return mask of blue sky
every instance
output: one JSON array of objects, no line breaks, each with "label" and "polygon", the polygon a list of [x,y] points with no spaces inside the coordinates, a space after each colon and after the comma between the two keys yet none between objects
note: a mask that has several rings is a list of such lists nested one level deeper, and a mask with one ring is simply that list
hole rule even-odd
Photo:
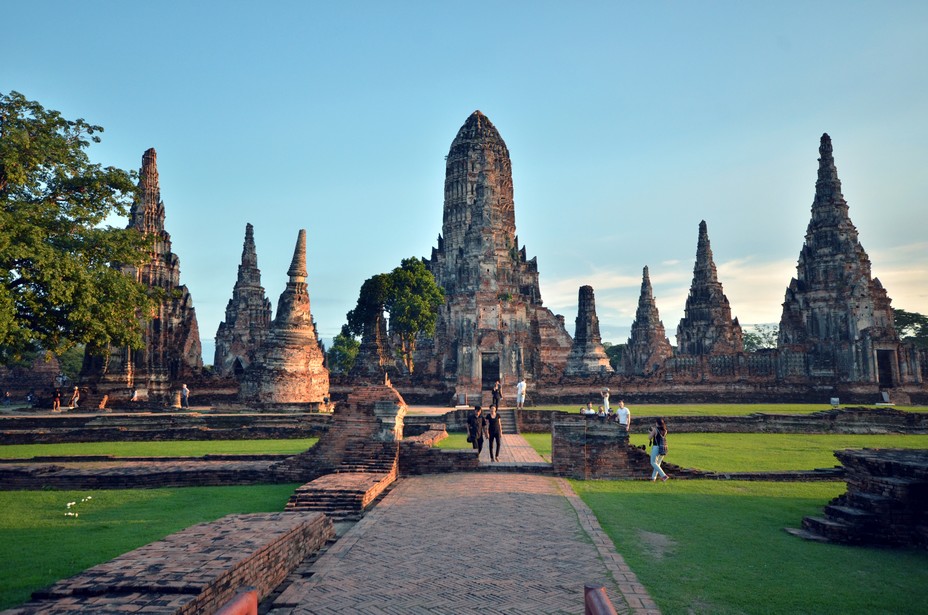
[{"label": "blue sky", "polygon": [[232,291],[247,221],[253,223],[263,283],[276,308],[299,228],[307,228],[310,302],[323,339],[337,334],[366,277],[393,269],[406,256],[428,256],[441,229],[445,155],[458,129],[475,108],[484,112],[500,131],[512,154],[518,234],[530,257],[537,256],[544,304],[565,317],[572,335],[579,286],[593,285],[604,341],[624,342],[634,317],[643,266],[649,266],[660,312],[672,344],[692,275],[699,221],[705,218],[723,288],[742,324],[778,322],[785,289],[794,274],[813,200],[820,135],[829,132],[850,213],[874,268],[897,307],[928,314],[928,70],[928,3],[922,2],[402,2],[8,2],[0,44],[0,91],[15,90],[65,115],[105,126],[103,141],[89,152],[95,162],[138,170],[144,149],[156,147],[169,231],[197,312],[207,363],[212,363],[212,340]]}]

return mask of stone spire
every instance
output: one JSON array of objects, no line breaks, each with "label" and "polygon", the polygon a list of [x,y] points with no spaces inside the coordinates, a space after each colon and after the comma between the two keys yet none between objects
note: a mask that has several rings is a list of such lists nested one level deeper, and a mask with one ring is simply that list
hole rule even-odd
[{"label": "stone spire", "polygon": [[892,387],[900,378],[898,357],[899,339],[893,325],[891,301],[879,280],[871,277],[871,264],[868,256],[859,242],[857,230],[850,219],[834,160],[831,139],[824,133],[820,141],[818,175],[810,220],[797,264],[797,272],[786,291],[779,331],[778,346],[808,352],[817,373],[833,373],[843,381],[880,383]]},{"label": "stone spire", "polygon": [[653,293],[648,267],[643,267],[641,290],[635,320],[632,325],[626,349],[623,355],[624,372],[628,375],[649,375],[659,369],[667,359],[673,356],[673,350],[666,336],[664,325],[660,319]]},{"label": "stone spire", "polygon": [[386,320],[380,311],[372,322],[365,323],[361,341],[354,365],[350,371],[351,376],[364,378],[373,382],[383,382],[384,374],[395,372],[396,365],[390,358],[390,347],[386,324]]},{"label": "stone spire", "polygon": [[677,333],[678,353],[684,355],[698,355],[729,354],[743,351],[742,331],[737,319],[732,320],[729,302],[718,279],[716,267],[714,262],[705,221],[700,221],[696,260],[691,288],[685,306],[685,315],[678,325]]},{"label": "stone spire", "polygon": [[156,151],[152,148],[144,152],[140,174],[138,195],[130,210],[128,227],[154,238],[151,260],[139,267],[125,267],[124,272],[146,285],[165,291],[163,299],[145,325],[143,336],[144,348],[133,352],[123,348],[112,348],[108,360],[90,355],[85,357],[82,379],[96,385],[98,389],[125,391],[136,388],[142,398],[158,402],[169,402],[173,391],[202,370],[202,352],[196,316],[191,296],[186,286],[180,285],[180,271],[179,258],[172,251],[171,238],[165,227],[165,207],[161,200]]},{"label": "stone spire", "polygon": [[614,372],[601,341],[600,329],[595,307],[594,289],[590,285],[580,287],[578,295],[578,314],[576,320],[576,328],[571,351],[568,357],[564,373],[569,376],[582,375],[596,375]]},{"label": "stone spire", "polygon": [[254,358],[254,354],[267,336],[272,315],[271,302],[266,298],[265,290],[261,283],[261,274],[257,264],[257,258],[252,224],[247,223],[241,261],[231,298],[227,304],[224,321],[220,323],[216,334],[214,368],[219,375],[240,377]]},{"label": "stone spire", "polygon": [[440,312],[434,338],[417,342],[415,362],[417,370],[440,378],[459,392],[471,394],[482,389],[489,389],[496,379],[513,384],[523,375],[529,382],[544,372],[559,375],[563,370],[572,342],[561,321],[542,304],[536,258],[527,259],[525,247],[520,247],[516,233],[511,163],[508,148],[497,130],[483,113],[476,111],[467,118],[452,143],[446,161],[442,233],[427,265],[445,292],[446,304]]},{"label": "stone spire", "polygon": [[300,229],[292,262],[288,272],[289,280],[278,301],[277,313],[266,339],[255,354],[255,359],[245,373],[240,390],[240,397],[243,401],[260,405],[273,404],[320,404],[329,395],[329,374],[323,363],[323,353],[317,337],[310,309],[310,303],[306,282],[306,231]]}]

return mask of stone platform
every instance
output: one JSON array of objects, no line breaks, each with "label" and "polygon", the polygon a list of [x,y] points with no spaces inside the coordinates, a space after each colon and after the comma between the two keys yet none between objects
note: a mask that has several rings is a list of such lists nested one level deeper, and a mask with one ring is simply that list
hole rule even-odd
[{"label": "stone platform", "polygon": [[266,596],[305,558],[318,550],[335,535],[333,524],[321,513],[284,513],[231,515],[211,523],[196,525],[94,567],[34,594],[31,602],[3,613],[10,615],[113,613],[143,613],[155,615],[183,615],[214,612],[229,601],[244,587],[254,587],[259,596]]}]

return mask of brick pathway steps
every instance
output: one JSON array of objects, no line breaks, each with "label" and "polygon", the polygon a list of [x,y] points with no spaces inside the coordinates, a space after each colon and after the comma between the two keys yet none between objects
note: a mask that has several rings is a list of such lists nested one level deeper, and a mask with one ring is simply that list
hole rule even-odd
[{"label": "brick pathway steps", "polygon": [[290,584],[262,611],[274,615],[345,613],[583,613],[583,584],[602,584],[619,613],[658,613],[655,605],[600,528],[592,513],[563,479],[513,473],[492,475],[467,473],[403,478],[390,493],[306,570],[289,578]]},{"label": "brick pathway steps", "polygon": [[286,505],[286,511],[322,511],[334,521],[353,520],[360,519],[364,511],[396,478],[396,473],[345,472],[325,475],[297,488]]}]

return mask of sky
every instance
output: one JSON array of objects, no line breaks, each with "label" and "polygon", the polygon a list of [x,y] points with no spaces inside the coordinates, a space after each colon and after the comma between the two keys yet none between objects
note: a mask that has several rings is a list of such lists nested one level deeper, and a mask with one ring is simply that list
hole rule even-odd
[{"label": "sky", "polygon": [[365,279],[398,266],[403,257],[428,257],[441,231],[445,157],[458,129],[477,108],[494,123],[511,151],[517,232],[530,257],[538,258],[542,300],[574,330],[579,286],[593,285],[603,341],[624,344],[634,319],[643,267],[648,265],[658,308],[672,344],[692,278],[699,222],[706,221],[720,281],[742,325],[777,323],[810,218],[821,133],[831,135],[840,180],[859,238],[895,307],[928,314],[928,2],[919,1],[631,2],[470,1],[130,2],[7,2],[0,39],[0,92],[18,91],[45,107],[104,127],[103,141],[88,150],[92,161],[138,171],[144,150],[156,148],[167,226],[196,310],[207,365],[213,362],[213,340],[235,283],[246,223],[253,223],[263,285],[276,310],[299,229],[306,228],[311,310],[326,344],[341,329]]}]

